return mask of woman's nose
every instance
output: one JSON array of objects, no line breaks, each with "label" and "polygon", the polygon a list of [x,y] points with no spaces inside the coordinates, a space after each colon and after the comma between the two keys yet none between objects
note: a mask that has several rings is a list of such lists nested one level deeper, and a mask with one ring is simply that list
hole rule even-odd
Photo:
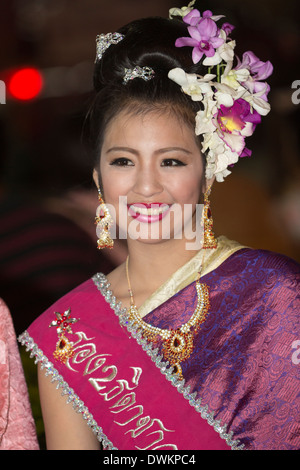
[{"label": "woman's nose", "polygon": [[154,168],[146,168],[140,169],[137,173],[135,183],[133,189],[135,193],[145,197],[150,197],[153,195],[161,193],[163,190],[163,186],[157,173]]}]

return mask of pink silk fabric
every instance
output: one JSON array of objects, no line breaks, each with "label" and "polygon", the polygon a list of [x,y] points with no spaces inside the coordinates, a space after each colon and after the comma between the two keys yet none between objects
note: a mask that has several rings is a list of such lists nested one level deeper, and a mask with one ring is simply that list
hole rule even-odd
[{"label": "pink silk fabric", "polygon": [[39,449],[34,422],[29,401],[27,388],[18,349],[15,332],[9,310],[3,301],[0,298],[0,405],[0,450],[37,450]]}]

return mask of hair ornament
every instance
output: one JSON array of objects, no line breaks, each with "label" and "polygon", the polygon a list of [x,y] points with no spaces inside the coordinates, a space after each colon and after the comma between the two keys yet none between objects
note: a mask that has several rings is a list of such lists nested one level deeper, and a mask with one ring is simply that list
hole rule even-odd
[{"label": "hair ornament", "polygon": [[144,81],[148,81],[152,79],[155,74],[154,70],[150,67],[147,66],[143,67],[137,66],[132,69],[125,69],[124,77],[123,79],[123,83],[126,84],[131,80],[135,79],[136,78],[140,78],[144,80]]},{"label": "hair ornament", "polygon": [[175,43],[175,47],[192,47],[191,57],[194,64],[200,62],[207,67],[207,73],[203,76],[185,73],[184,69],[178,68],[170,70],[168,76],[171,80],[181,86],[182,92],[190,96],[192,100],[201,102],[203,108],[196,114],[196,135],[203,135],[202,151],[206,153],[206,179],[214,178],[221,183],[231,172],[227,169],[232,167],[241,157],[250,157],[251,151],[245,147],[245,138],[253,134],[257,124],[261,122],[261,117],[269,114],[270,108],[267,96],[270,88],[265,80],[272,74],[273,66],[269,61],[263,62],[251,51],[244,52],[241,60],[235,57],[234,51],[236,44],[230,36],[235,26],[225,22],[220,28],[217,23],[224,15],[213,16],[211,10],[206,10],[201,14],[199,10],[193,8],[194,0],[186,7],[170,10],[170,17],[180,16],[187,27],[188,37],[178,38]]},{"label": "hair ornament", "polygon": [[104,53],[112,44],[117,44],[122,40],[123,40],[125,36],[119,33],[115,32],[116,33],[110,33],[97,35],[96,38],[96,57],[95,62],[101,60]]}]

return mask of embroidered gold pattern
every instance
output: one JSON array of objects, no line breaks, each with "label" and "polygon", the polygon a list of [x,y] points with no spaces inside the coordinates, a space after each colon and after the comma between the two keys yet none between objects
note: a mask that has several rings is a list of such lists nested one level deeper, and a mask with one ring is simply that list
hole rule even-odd
[{"label": "embroidered gold pattern", "polygon": [[157,449],[169,449],[178,450],[175,444],[164,443],[166,439],[165,432],[172,432],[165,427],[161,420],[144,415],[144,406],[136,403],[136,394],[134,391],[138,386],[142,373],[142,369],[138,367],[130,367],[133,376],[130,382],[122,378],[118,378],[119,373],[118,369],[115,365],[108,363],[111,356],[110,354],[97,354],[96,344],[82,332],[77,332],[78,341],[73,344],[73,354],[71,358],[68,358],[66,365],[70,370],[78,372],[77,366],[86,362],[83,372],[83,376],[91,376],[88,380],[91,386],[95,389],[105,402],[109,403],[109,411],[114,415],[119,415],[114,420],[114,424],[125,428],[130,425],[130,429],[124,430],[124,435],[129,433],[133,439],[141,440],[140,445],[137,441],[136,449],[140,450]]}]

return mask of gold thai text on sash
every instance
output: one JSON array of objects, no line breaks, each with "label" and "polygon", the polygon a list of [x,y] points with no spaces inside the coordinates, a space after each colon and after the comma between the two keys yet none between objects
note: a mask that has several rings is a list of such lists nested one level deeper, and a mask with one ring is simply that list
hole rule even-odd
[{"label": "gold thai text on sash", "polygon": [[73,343],[74,354],[72,358],[68,359],[66,365],[68,369],[74,372],[79,372],[79,368],[83,365],[84,369],[82,373],[84,377],[88,379],[88,383],[96,390],[98,394],[107,405],[107,409],[111,415],[114,423],[122,428],[124,435],[130,435],[134,442],[134,445],[137,450],[177,450],[177,446],[166,442],[166,433],[174,432],[166,428],[161,420],[156,418],[152,418],[145,413],[143,405],[137,403],[136,391],[139,385],[140,379],[143,372],[140,367],[133,366],[129,366],[131,377],[131,381],[121,378],[117,365],[111,365],[112,355],[108,353],[98,353],[93,338],[87,338],[86,334],[82,332],[77,332],[78,341]]}]

